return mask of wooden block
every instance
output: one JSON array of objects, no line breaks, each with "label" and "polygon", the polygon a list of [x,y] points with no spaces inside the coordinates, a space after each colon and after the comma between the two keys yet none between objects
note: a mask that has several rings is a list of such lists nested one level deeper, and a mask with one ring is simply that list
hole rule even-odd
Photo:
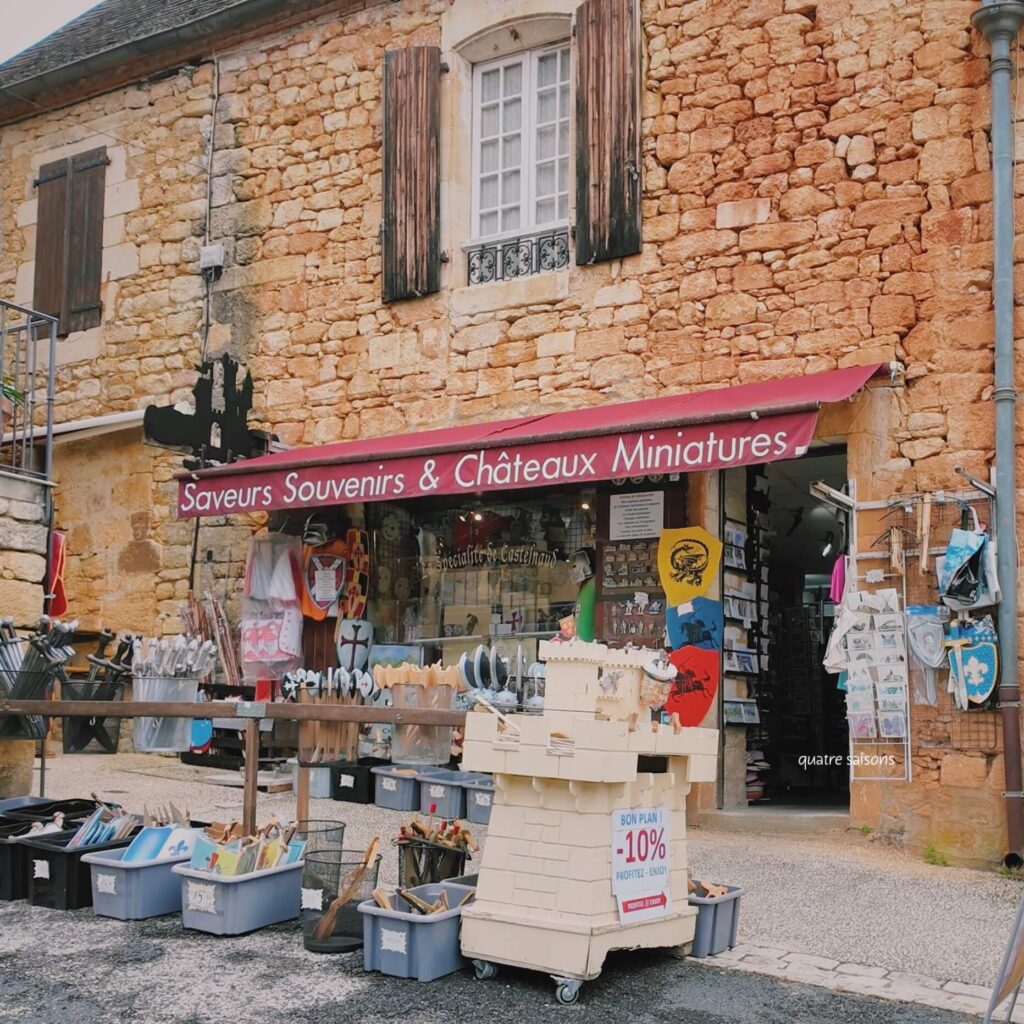
[{"label": "wooden block", "polygon": [[504,904],[513,901],[515,889],[514,883],[515,873],[496,867],[492,867],[488,862],[488,857],[490,842],[489,838],[481,868],[476,893],[477,900]]},{"label": "wooden block", "polygon": [[465,736],[466,741],[477,740],[488,743],[493,742],[498,732],[498,718],[489,712],[473,712],[466,715]]},{"label": "wooden block", "polygon": [[495,749],[491,744],[477,741],[465,741],[463,747],[463,757],[462,764],[463,770],[500,774],[506,770],[506,764],[507,752]]},{"label": "wooden block", "polygon": [[628,751],[628,727],[626,721],[604,721],[593,719],[577,721],[575,728],[576,749],[587,749],[601,751]]},{"label": "wooden block", "polygon": [[578,750],[572,759],[565,758],[559,759],[559,778],[598,782],[633,782],[636,778],[636,756],[628,753],[602,753],[592,750]]},{"label": "wooden block", "polygon": [[544,715],[524,716],[521,721],[517,723],[520,727],[521,739],[522,744],[547,747],[548,743],[548,738],[551,731],[551,726]]},{"label": "wooden block", "polygon": [[699,755],[690,758],[689,772],[687,779],[687,783],[714,782],[717,776],[717,756],[707,755]]}]

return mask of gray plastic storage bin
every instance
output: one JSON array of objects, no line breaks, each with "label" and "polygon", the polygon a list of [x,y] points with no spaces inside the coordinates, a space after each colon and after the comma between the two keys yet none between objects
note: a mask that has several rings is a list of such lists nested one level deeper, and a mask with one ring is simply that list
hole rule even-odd
[{"label": "gray plastic storage bin", "polygon": [[716,954],[734,946],[736,941],[740,900],[743,890],[739,887],[728,887],[724,895],[712,898],[689,895],[689,904],[698,907],[698,914],[691,955],[700,958]]},{"label": "gray plastic storage bin", "polygon": [[385,765],[370,769],[375,777],[375,795],[374,802],[377,806],[400,811],[409,811],[418,810],[420,806],[420,780],[430,774],[436,774],[441,769],[433,768],[420,769],[401,765]]},{"label": "gray plastic storage bin", "polygon": [[172,872],[181,877],[182,923],[184,927],[219,935],[238,935],[273,924],[299,918],[303,861],[237,876],[223,876],[194,870],[183,864],[172,866]]},{"label": "gray plastic storage bin", "polygon": [[181,912],[182,884],[172,871],[174,865],[188,862],[189,856],[121,863],[127,849],[118,849],[99,853],[85,854],[81,860],[91,866],[91,877],[93,908],[95,914],[122,920],[139,920]]},{"label": "gray plastic storage bin", "polygon": [[453,907],[470,902],[466,897],[471,893],[475,894],[477,886],[478,874],[460,876],[456,878],[441,880],[440,885],[441,890],[447,893],[449,906]]},{"label": "gray plastic storage bin", "polygon": [[[364,937],[364,969],[402,978],[414,978],[422,982],[431,981],[459,970],[466,964],[460,950],[461,908],[426,916],[410,910],[405,900],[395,894],[390,897],[392,909],[386,910],[372,900],[360,904],[359,911],[363,915]],[[415,888],[410,891],[427,902],[433,903],[440,897],[441,884],[431,884]]]},{"label": "gray plastic storage bin", "polygon": [[[420,797],[419,811],[424,815],[432,815],[444,819],[460,819],[466,816],[466,792],[463,786],[465,782],[473,778],[473,773],[440,769],[432,773],[422,772],[419,785]],[[431,812],[432,805],[435,809]]]},{"label": "gray plastic storage bin", "polygon": [[492,776],[469,773],[473,776],[463,782],[466,800],[466,818],[469,822],[486,825],[490,819],[493,802],[495,787]]}]

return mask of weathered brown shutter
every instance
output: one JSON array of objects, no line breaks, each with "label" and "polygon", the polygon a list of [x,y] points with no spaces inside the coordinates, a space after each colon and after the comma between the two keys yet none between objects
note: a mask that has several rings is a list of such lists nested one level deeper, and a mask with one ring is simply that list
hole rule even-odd
[{"label": "weathered brown shutter", "polygon": [[385,301],[416,297],[440,290],[439,210],[440,206],[440,50],[436,47],[409,47],[386,52],[383,73],[383,199],[382,222],[382,294]]},{"label": "weathered brown shutter", "polygon": [[70,172],[68,180],[68,235],[66,277],[67,332],[85,330],[99,324],[101,319],[100,297],[103,218],[106,167],[108,162],[105,147],[74,156],[70,160]]},{"label": "weathered brown shutter", "polygon": [[38,311],[61,318],[64,314],[65,279],[64,274],[65,256],[67,185],[68,177],[66,159],[41,166],[37,180],[37,205],[36,245],[32,307]]},{"label": "weathered brown shutter", "polygon": [[577,10],[574,33],[576,45],[576,262],[581,265],[636,254],[641,250],[641,182],[639,97],[641,57],[636,0],[585,0]]}]

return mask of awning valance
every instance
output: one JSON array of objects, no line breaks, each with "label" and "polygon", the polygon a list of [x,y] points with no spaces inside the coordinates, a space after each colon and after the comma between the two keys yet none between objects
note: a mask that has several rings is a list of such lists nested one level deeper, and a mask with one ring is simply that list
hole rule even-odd
[{"label": "awning valance", "polygon": [[251,511],[326,506],[365,501],[384,501],[432,495],[462,494],[574,483],[584,484],[625,477],[719,469],[790,459],[805,453],[812,439],[820,404],[844,400],[859,390],[883,365],[878,363],[823,373],[738,386],[406,434],[356,440],[282,452],[179,476],[178,515],[183,518]]}]

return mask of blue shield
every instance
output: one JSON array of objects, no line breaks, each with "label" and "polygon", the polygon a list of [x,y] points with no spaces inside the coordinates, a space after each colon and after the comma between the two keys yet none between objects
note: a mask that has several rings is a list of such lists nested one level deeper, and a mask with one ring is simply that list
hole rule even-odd
[{"label": "blue shield", "polygon": [[723,607],[721,601],[698,597],[691,602],[692,611],[680,614],[675,606],[667,605],[666,610],[666,619],[670,645],[674,651],[686,646],[696,646],[704,649],[721,650],[723,642]]}]

